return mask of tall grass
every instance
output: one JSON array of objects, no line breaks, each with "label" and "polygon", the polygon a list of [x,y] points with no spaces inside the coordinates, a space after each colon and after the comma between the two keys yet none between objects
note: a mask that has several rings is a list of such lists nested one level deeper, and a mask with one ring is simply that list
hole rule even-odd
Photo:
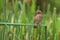
[{"label": "tall grass", "polygon": [[[48,6],[46,14],[43,14],[43,20],[42,20],[42,24],[44,24],[42,26],[40,26],[35,30],[33,29],[33,26],[25,26],[23,25],[24,26],[0,25],[0,40],[59,40],[60,39],[60,36],[59,35],[60,35],[60,17],[58,17],[56,12],[56,8],[53,9],[54,11],[52,15],[50,15],[50,4]],[[8,23],[20,23],[20,24],[27,24],[28,25],[28,24],[35,24],[33,22],[34,21],[34,16],[36,11],[35,10],[36,10],[36,5],[35,5],[36,3],[35,4],[36,0],[32,0],[31,4],[32,3],[31,6],[27,4],[28,6],[26,6],[25,2],[23,1],[23,3],[21,3],[21,1],[15,0],[16,1],[12,0],[12,2],[10,3],[9,0],[5,0],[5,1],[4,0],[0,0],[0,3],[1,5],[0,5],[0,10],[2,11],[0,12],[0,22],[6,22],[7,23],[8,22]],[[26,10],[28,11],[26,12]],[[46,25],[45,27],[44,25]],[[27,7],[27,9],[26,8]],[[51,16],[53,16],[51,17]],[[3,2],[4,1],[4,2]],[[1,9],[2,9],[2,10]],[[47,27],[46,27],[47,26]]]}]

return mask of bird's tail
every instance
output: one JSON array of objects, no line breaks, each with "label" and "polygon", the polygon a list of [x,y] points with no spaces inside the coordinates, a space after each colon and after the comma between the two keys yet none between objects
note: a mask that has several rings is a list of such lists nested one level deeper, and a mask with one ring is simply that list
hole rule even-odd
[{"label": "bird's tail", "polygon": [[35,26],[34,24],[34,29],[38,28],[37,27],[37,23]]},{"label": "bird's tail", "polygon": [[37,26],[34,26],[34,28],[37,28]]}]

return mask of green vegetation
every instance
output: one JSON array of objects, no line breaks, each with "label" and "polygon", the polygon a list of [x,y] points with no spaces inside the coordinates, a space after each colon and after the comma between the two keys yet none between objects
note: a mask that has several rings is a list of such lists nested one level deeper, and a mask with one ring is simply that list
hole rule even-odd
[{"label": "green vegetation", "polygon": [[[32,2],[31,6],[28,5],[26,10],[26,6],[24,0],[22,4],[21,1],[14,0],[16,1],[12,0],[12,2],[9,2],[9,0],[5,0],[4,2],[4,0],[0,0],[0,24],[1,22],[8,23],[17,23],[22,24],[23,26],[13,25],[9,25],[5,24],[6,25],[0,25],[0,40],[60,40],[60,16],[58,16],[56,12],[56,8],[54,7],[52,15],[51,16],[50,8],[50,4],[48,4],[47,10],[46,14],[43,14],[43,16],[42,25],[40,26],[35,30],[33,29],[34,23],[33,24],[34,18],[34,17],[36,10],[36,2],[35,4],[36,0],[32,0]],[[24,24],[28,24],[27,25],[32,23],[33,26],[31,26],[24,26],[23,23]],[[27,9],[27,13],[26,11]],[[45,25],[46,25],[46,26],[45,27]]]}]

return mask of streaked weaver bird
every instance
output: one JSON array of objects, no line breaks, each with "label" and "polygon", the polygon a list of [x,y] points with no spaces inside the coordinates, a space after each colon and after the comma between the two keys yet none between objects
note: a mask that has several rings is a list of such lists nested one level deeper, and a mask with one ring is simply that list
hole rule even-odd
[{"label": "streaked weaver bird", "polygon": [[37,10],[36,15],[34,17],[34,25],[35,23],[34,28],[37,28],[39,24],[40,22],[41,24],[42,18],[42,12],[39,10]]}]

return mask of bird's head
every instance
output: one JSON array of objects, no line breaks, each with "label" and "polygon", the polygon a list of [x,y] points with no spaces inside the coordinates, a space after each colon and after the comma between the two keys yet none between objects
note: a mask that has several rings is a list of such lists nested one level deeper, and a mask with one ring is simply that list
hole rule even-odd
[{"label": "bird's head", "polygon": [[36,14],[42,14],[42,11],[41,10],[37,10]]}]

